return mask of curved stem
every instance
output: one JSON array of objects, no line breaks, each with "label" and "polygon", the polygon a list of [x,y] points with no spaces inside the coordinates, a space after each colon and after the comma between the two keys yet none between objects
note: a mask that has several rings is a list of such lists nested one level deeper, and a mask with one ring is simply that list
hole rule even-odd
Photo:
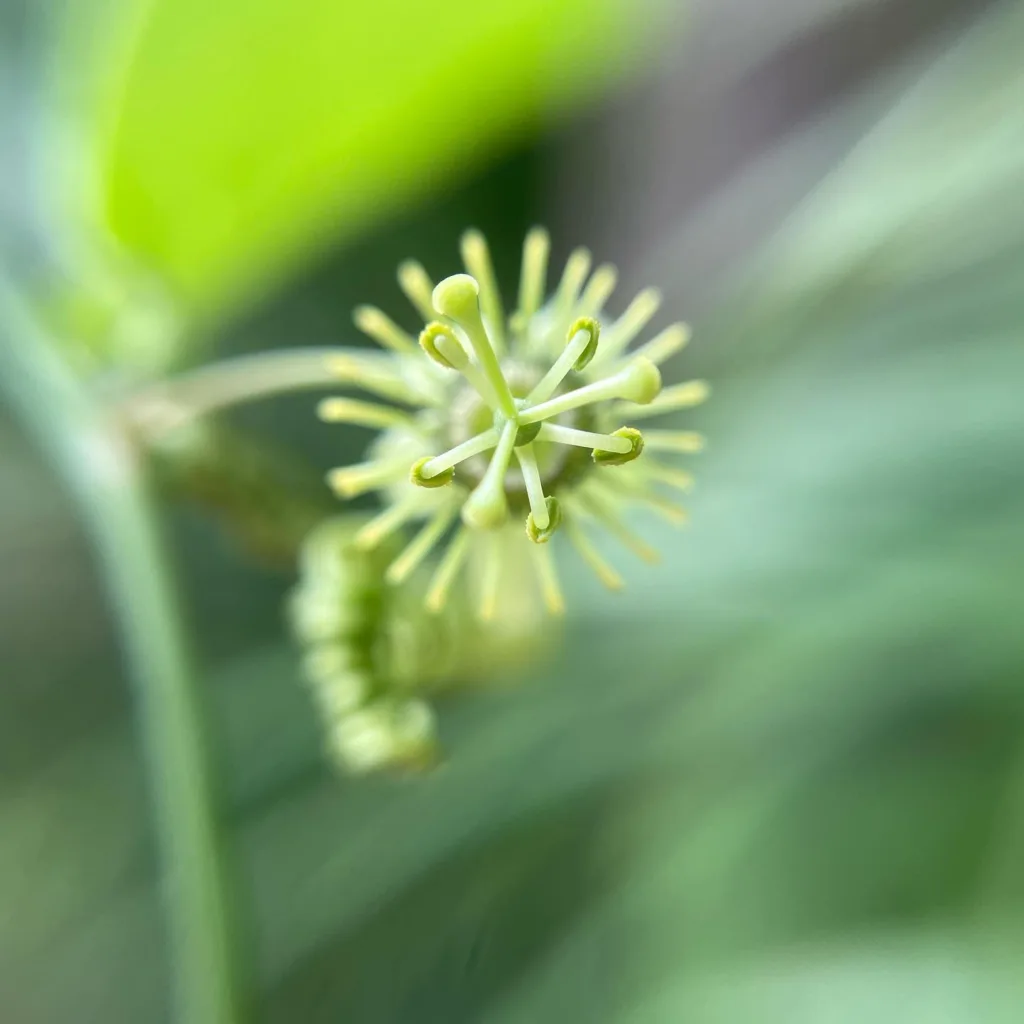
[{"label": "curved stem", "polygon": [[156,806],[175,979],[177,1019],[193,1024],[231,1024],[242,1019],[242,1003],[217,822],[196,682],[186,650],[184,634],[139,455],[128,434],[94,404],[57,355],[52,344],[5,280],[0,279],[0,382],[15,409],[72,488],[97,551],[136,690],[137,705],[149,761],[150,785]]},{"label": "curved stem", "polygon": [[150,437],[158,436],[191,420],[216,410],[275,394],[302,389],[326,388],[337,384],[337,379],[328,368],[328,358],[349,353],[365,353],[362,349],[334,347],[330,348],[299,348],[240,356],[208,364],[144,387],[124,400],[121,407],[130,420]]}]

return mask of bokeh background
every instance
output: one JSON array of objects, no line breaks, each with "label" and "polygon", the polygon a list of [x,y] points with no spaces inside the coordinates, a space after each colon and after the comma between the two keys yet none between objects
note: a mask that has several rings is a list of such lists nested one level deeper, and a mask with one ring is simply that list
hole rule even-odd
[{"label": "bokeh background", "polygon": [[[370,5],[338,0],[4,0],[0,7],[0,1017],[5,1024],[271,1021],[957,1023],[1023,1020],[1024,876],[1024,6],[1016,0],[704,0],[672,4],[582,0],[380,0]],[[630,589],[611,596],[566,559],[569,612],[557,650],[441,707],[446,764],[426,777],[344,779],[328,764],[281,612],[301,531],[333,509],[321,471],[358,455],[367,436],[318,424],[309,392],[274,397],[213,418],[192,446],[119,462],[118,404],[165,377],[225,356],[302,346],[359,344],[349,314],[359,301],[400,309],[393,267],[413,255],[438,276],[456,271],[459,232],[482,227],[509,296],[525,229],[548,224],[558,258],[580,243],[622,268],[623,291],[652,283],[667,295],[662,321],[688,319],[695,338],[664,375],[711,379],[714,400],[685,422],[709,435],[686,531],[639,519],[665,557],[656,570],[614,558]]]}]

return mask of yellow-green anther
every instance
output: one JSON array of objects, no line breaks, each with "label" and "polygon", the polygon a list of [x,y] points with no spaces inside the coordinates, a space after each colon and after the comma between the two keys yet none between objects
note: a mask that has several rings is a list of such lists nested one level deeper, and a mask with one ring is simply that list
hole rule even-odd
[{"label": "yellow-green anther", "polygon": [[531,511],[530,516],[537,530],[542,532],[547,530],[550,521],[540,472],[532,444],[527,444],[516,449],[516,455],[519,462],[526,489]]},{"label": "yellow-green anther", "polygon": [[597,352],[600,335],[600,322],[592,317],[580,317],[570,326],[567,337],[567,348],[580,332],[586,332],[588,336],[587,344],[571,366],[575,371],[581,372],[591,363]]},{"label": "yellow-green anther", "polygon": [[531,549],[544,603],[549,613],[553,615],[560,616],[564,614],[565,606],[564,599],[550,551],[545,545],[534,545]]},{"label": "yellow-green anther", "polygon": [[498,410],[498,400],[492,387],[469,356],[455,332],[448,325],[435,322],[426,326],[420,334],[420,347],[441,367],[461,373],[486,406],[494,410]]},{"label": "yellow-green anther", "polygon": [[451,504],[441,507],[387,569],[385,575],[386,581],[393,585],[401,584],[419,565],[427,556],[440,539],[456,514],[456,507]]},{"label": "yellow-green anther", "polygon": [[399,265],[397,275],[399,284],[402,290],[421,316],[424,321],[429,321],[435,319],[437,314],[432,303],[433,284],[425,269],[418,261],[408,260]]},{"label": "yellow-green anther", "polygon": [[395,370],[395,361],[390,357],[374,353],[355,355],[350,354],[327,357],[326,364],[328,371],[339,381],[356,385],[364,390],[394,401],[416,406],[431,406],[439,404],[439,400],[414,388]]},{"label": "yellow-green anther", "polygon": [[472,362],[452,328],[445,324],[435,321],[428,325],[420,334],[420,345],[429,357],[441,366],[461,373],[479,395],[482,401],[492,409],[498,409],[497,399],[492,388],[478,366]]},{"label": "yellow-green anther", "polygon": [[690,339],[691,335],[690,329],[686,324],[678,323],[667,328],[652,339],[636,349],[633,356],[646,358],[657,365],[661,364],[684,347]]},{"label": "yellow-green anther", "polygon": [[619,436],[617,432],[613,434],[606,434],[565,427],[557,424],[543,423],[538,436],[539,440],[622,454],[629,454],[633,449],[633,442],[627,437]]},{"label": "yellow-green anther", "polygon": [[605,362],[623,352],[656,312],[661,302],[660,292],[656,289],[650,288],[640,292],[633,300],[621,316],[606,329],[600,362]]},{"label": "yellow-green anther", "polygon": [[482,320],[479,302],[479,288],[476,281],[469,275],[457,274],[446,278],[437,285],[433,293],[433,303],[439,312],[459,325],[466,334],[475,353],[480,367],[492,389],[502,413],[510,419],[514,419],[517,411],[511,391],[504,376]]},{"label": "yellow-green anther", "polygon": [[376,460],[333,469],[326,476],[329,486],[341,497],[349,499],[399,480],[405,471],[405,463],[392,460]]},{"label": "yellow-green anther", "polygon": [[660,373],[654,365],[647,360],[635,359],[614,375],[523,410],[519,415],[520,423],[524,424],[546,420],[571,410],[596,402],[619,398],[642,404],[651,402],[657,395],[661,387]]},{"label": "yellow-green anther", "polygon": [[443,610],[452,586],[467,557],[471,535],[466,527],[460,526],[450,543],[433,576],[425,600],[425,606],[431,613],[438,613]]},{"label": "yellow-green anther", "polygon": [[612,436],[621,441],[626,441],[631,445],[627,452],[606,448],[595,448],[592,456],[595,463],[602,466],[620,466],[633,461],[641,455],[644,449],[644,437],[638,429],[629,426],[620,428],[614,432]]},{"label": "yellow-green anther", "polygon": [[359,550],[368,551],[376,547],[385,539],[417,515],[423,507],[421,501],[417,497],[393,504],[363,526],[354,536],[354,544]]},{"label": "yellow-green anther", "polygon": [[424,474],[425,467],[431,462],[431,457],[427,456],[416,461],[410,469],[409,474],[410,482],[417,486],[432,489],[443,487],[451,483],[454,478],[454,469],[450,468],[436,472],[428,476]]},{"label": "yellow-green anther", "polygon": [[412,354],[415,350],[415,342],[412,336],[395,324],[389,317],[376,307],[362,304],[354,310],[353,319],[358,329],[382,346],[398,354]]},{"label": "yellow-green anther", "polygon": [[580,360],[586,357],[588,362],[596,349],[599,331],[594,329],[597,321],[580,321],[574,324],[566,345],[561,354],[548,371],[526,398],[526,405],[535,405],[545,401],[551,396],[564,379]]},{"label": "yellow-green anther", "polygon": [[468,361],[468,357],[457,338],[452,328],[437,321],[432,321],[422,330],[419,337],[419,344],[423,351],[437,364],[447,369],[460,370]]},{"label": "yellow-green anther", "polygon": [[617,270],[612,264],[603,264],[595,270],[583,291],[578,304],[580,315],[587,316],[596,316],[602,309],[614,290],[617,282]]},{"label": "yellow-green anther", "polygon": [[493,529],[503,524],[509,514],[505,489],[505,479],[513,449],[518,425],[510,419],[503,427],[499,441],[489,466],[482,479],[463,505],[462,517],[466,525],[474,529]]},{"label": "yellow-green anther", "polygon": [[673,452],[683,454],[695,454],[704,450],[706,443],[705,437],[701,434],[696,432],[661,430],[653,430],[645,432],[645,441],[649,450]]},{"label": "yellow-green anther", "polygon": [[329,423],[342,423],[376,429],[385,430],[397,427],[411,427],[414,421],[408,414],[392,407],[340,397],[331,397],[322,400],[317,407],[317,414],[320,419]]},{"label": "yellow-green anther", "polygon": [[613,379],[620,381],[620,398],[642,405],[646,405],[654,401],[662,390],[661,374],[655,365],[643,357],[633,358]]},{"label": "yellow-green anther", "polygon": [[[659,396],[644,409],[624,411],[623,414],[635,419],[657,416],[667,412],[697,406],[704,402],[710,393],[710,389],[707,383],[701,380],[694,380],[666,388]],[[617,411],[613,409],[613,414]]]},{"label": "yellow-green anther", "polygon": [[571,542],[579,555],[595,574],[603,585],[614,591],[620,590],[624,585],[622,578],[600,555],[580,528],[570,518],[565,526]]},{"label": "yellow-green anther", "polygon": [[505,350],[505,316],[500,294],[496,282],[491,259],[485,238],[479,230],[471,229],[463,234],[461,241],[461,252],[467,273],[477,280],[480,291],[480,304],[483,315],[487,318],[490,336],[496,351],[500,356]]},{"label": "yellow-green anther", "polygon": [[497,428],[492,427],[459,444],[443,454],[423,460],[422,476],[429,478],[449,470],[463,461],[496,446],[501,435]]},{"label": "yellow-green anther", "polygon": [[526,534],[536,544],[542,544],[547,543],[560,526],[563,519],[560,502],[553,496],[548,496],[545,500],[546,525],[542,527],[537,521],[532,510],[528,515],[526,522]]},{"label": "yellow-green anther", "polygon": [[549,236],[543,228],[533,228],[528,233],[524,243],[519,292],[518,314],[525,322],[534,315],[540,307],[546,283],[547,266],[549,250]]}]

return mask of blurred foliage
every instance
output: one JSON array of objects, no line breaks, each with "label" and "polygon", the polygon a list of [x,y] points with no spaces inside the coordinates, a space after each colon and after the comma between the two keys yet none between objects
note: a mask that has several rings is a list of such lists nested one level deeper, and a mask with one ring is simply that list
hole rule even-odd
[{"label": "blurred foliage", "polygon": [[[303,697],[293,650],[250,634],[248,651],[208,671],[241,903],[266,1020],[753,1022],[889,1021],[956,1024],[1018,1021],[1024,1000],[1019,974],[1024,906],[1024,633],[1024,486],[1020,480],[1024,227],[1005,210],[1023,192],[1024,10],[1007,0],[941,58],[731,285],[727,303],[696,332],[695,353],[717,390],[699,425],[710,437],[688,535],[659,531],[665,566],[629,572],[628,599],[602,594],[570,570],[571,631],[560,659],[513,687],[444,706],[439,724],[452,760],[426,780],[341,782],[323,769],[313,712]],[[23,763],[0,792],[0,992],[25,1020],[163,1020],[165,963],[137,745],[127,721],[111,721],[33,774]],[[40,508],[55,499],[38,483]]]},{"label": "blurred foliage", "polygon": [[394,0],[365,4],[312,0],[291,3],[188,0],[123,3],[104,34],[108,47],[95,62],[115,61],[115,69],[104,66],[91,117],[99,127],[99,218],[128,250],[163,276],[186,308],[205,314],[221,311],[288,270],[310,247],[336,241],[465,170],[601,84],[623,67],[640,19],[615,0],[496,0],[483,4],[468,0],[431,4]]}]

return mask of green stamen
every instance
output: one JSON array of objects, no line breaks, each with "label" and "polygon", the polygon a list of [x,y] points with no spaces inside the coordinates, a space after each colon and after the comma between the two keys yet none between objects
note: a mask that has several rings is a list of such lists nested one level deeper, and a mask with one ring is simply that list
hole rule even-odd
[{"label": "green stamen", "polygon": [[624,583],[622,578],[600,555],[582,530],[570,519],[567,523],[566,529],[570,540],[577,552],[598,578],[609,590],[616,591],[623,589]]},{"label": "green stamen", "polygon": [[399,284],[402,290],[421,316],[424,321],[429,321],[435,319],[437,314],[434,308],[431,297],[433,289],[432,281],[424,268],[418,261],[408,260],[399,265],[397,275]]},{"label": "green stamen", "polygon": [[686,324],[673,324],[652,339],[636,349],[633,355],[645,357],[657,365],[661,364],[680,350],[689,342],[691,335],[690,329]]},{"label": "green stamen", "polygon": [[562,381],[585,354],[591,343],[595,333],[588,324],[579,328],[572,334],[564,350],[545,375],[532,390],[526,399],[527,405],[535,405],[545,401],[551,396]]},{"label": "green stamen", "polygon": [[408,414],[388,406],[339,397],[324,398],[317,406],[317,416],[325,422],[347,424],[382,430],[399,427],[412,427],[414,422]]},{"label": "green stamen", "polygon": [[504,326],[505,318],[502,302],[495,278],[493,267],[485,237],[476,229],[465,232],[461,240],[461,253],[468,274],[475,278],[479,285],[480,293],[480,304],[483,314],[488,319],[489,331],[497,355],[502,354],[505,348]]},{"label": "green stamen", "polygon": [[406,463],[393,460],[376,460],[333,469],[326,476],[329,486],[341,497],[349,499],[394,482],[401,478],[406,469]]},{"label": "green stamen", "polygon": [[393,585],[401,584],[420,564],[440,539],[456,514],[457,508],[453,503],[440,508],[416,536],[388,568],[385,575],[388,582]]},{"label": "green stamen", "polygon": [[710,393],[709,385],[703,380],[694,380],[670,387],[661,392],[657,399],[649,404],[646,408],[622,413],[636,419],[657,416],[667,412],[694,407],[704,402]]},{"label": "green stamen", "polygon": [[440,313],[457,323],[465,332],[476,355],[479,364],[497,399],[500,409],[508,419],[514,419],[517,411],[514,400],[482,321],[479,302],[479,289],[475,280],[467,274],[450,276],[438,284],[433,293],[433,302]]},{"label": "green stamen", "polygon": [[436,614],[443,610],[452,586],[466,559],[471,537],[470,531],[461,525],[448,547],[432,578],[425,600],[425,605],[429,611]]},{"label": "green stamen", "polygon": [[462,517],[467,526],[476,529],[493,529],[501,525],[507,517],[508,509],[505,491],[505,479],[515,442],[517,427],[515,421],[507,421],[503,428],[497,447],[486,472],[463,506]]},{"label": "green stamen", "polygon": [[578,306],[580,315],[587,316],[594,316],[598,315],[613,292],[617,282],[617,270],[612,264],[605,264],[597,268],[585,288],[580,298]]},{"label": "green stamen", "polygon": [[501,436],[497,428],[492,427],[465,441],[446,452],[430,459],[423,464],[421,471],[422,476],[429,478],[436,476],[466,460],[497,445]]},{"label": "green stamen", "polygon": [[417,497],[393,504],[367,523],[355,534],[354,545],[361,550],[368,551],[376,547],[385,539],[418,514],[423,508],[422,500]]},{"label": "green stamen", "polygon": [[526,444],[516,449],[516,455],[519,462],[525,485],[533,519],[536,529],[541,532],[547,530],[550,520],[546,503],[541,476],[532,444]]},{"label": "green stamen", "polygon": [[565,603],[550,550],[546,545],[532,545],[531,549],[544,603],[549,613],[558,616],[564,615],[565,610]]},{"label": "green stamen", "polygon": [[532,317],[540,307],[546,281],[547,264],[550,244],[547,232],[541,228],[532,228],[524,241],[518,308],[518,314],[525,321]]},{"label": "green stamen", "polygon": [[653,316],[661,304],[661,294],[654,288],[644,290],[637,295],[619,318],[607,328],[600,362],[606,362],[622,353]]},{"label": "green stamen", "polygon": [[493,389],[481,371],[480,367],[471,361],[462,344],[450,327],[435,321],[427,326],[420,335],[420,345],[430,358],[443,367],[460,372],[477,393],[483,402],[493,410],[497,410],[499,406]]},{"label": "green stamen", "polygon": [[629,454],[633,448],[633,442],[628,438],[576,429],[544,422],[538,435],[539,440],[622,454]]},{"label": "green stamen", "polygon": [[704,436],[696,432],[655,430],[645,432],[645,441],[650,451],[662,451],[686,454],[695,454],[704,450],[706,443]]},{"label": "green stamen", "polygon": [[391,400],[414,406],[435,406],[440,404],[440,398],[422,393],[409,384],[395,369],[395,361],[389,357],[372,353],[330,356],[326,361],[327,370],[339,381],[356,385],[364,390],[374,393]]},{"label": "green stamen", "polygon": [[642,404],[650,403],[657,395],[661,386],[660,375],[655,365],[644,359],[637,359],[613,376],[593,383],[522,411],[519,416],[520,423],[526,424],[549,419],[571,410],[593,403],[618,398]]},{"label": "green stamen", "polygon": [[354,322],[358,329],[382,346],[398,354],[408,355],[415,352],[415,342],[411,335],[399,327],[380,310],[372,306],[364,305],[356,308],[353,315]]}]

